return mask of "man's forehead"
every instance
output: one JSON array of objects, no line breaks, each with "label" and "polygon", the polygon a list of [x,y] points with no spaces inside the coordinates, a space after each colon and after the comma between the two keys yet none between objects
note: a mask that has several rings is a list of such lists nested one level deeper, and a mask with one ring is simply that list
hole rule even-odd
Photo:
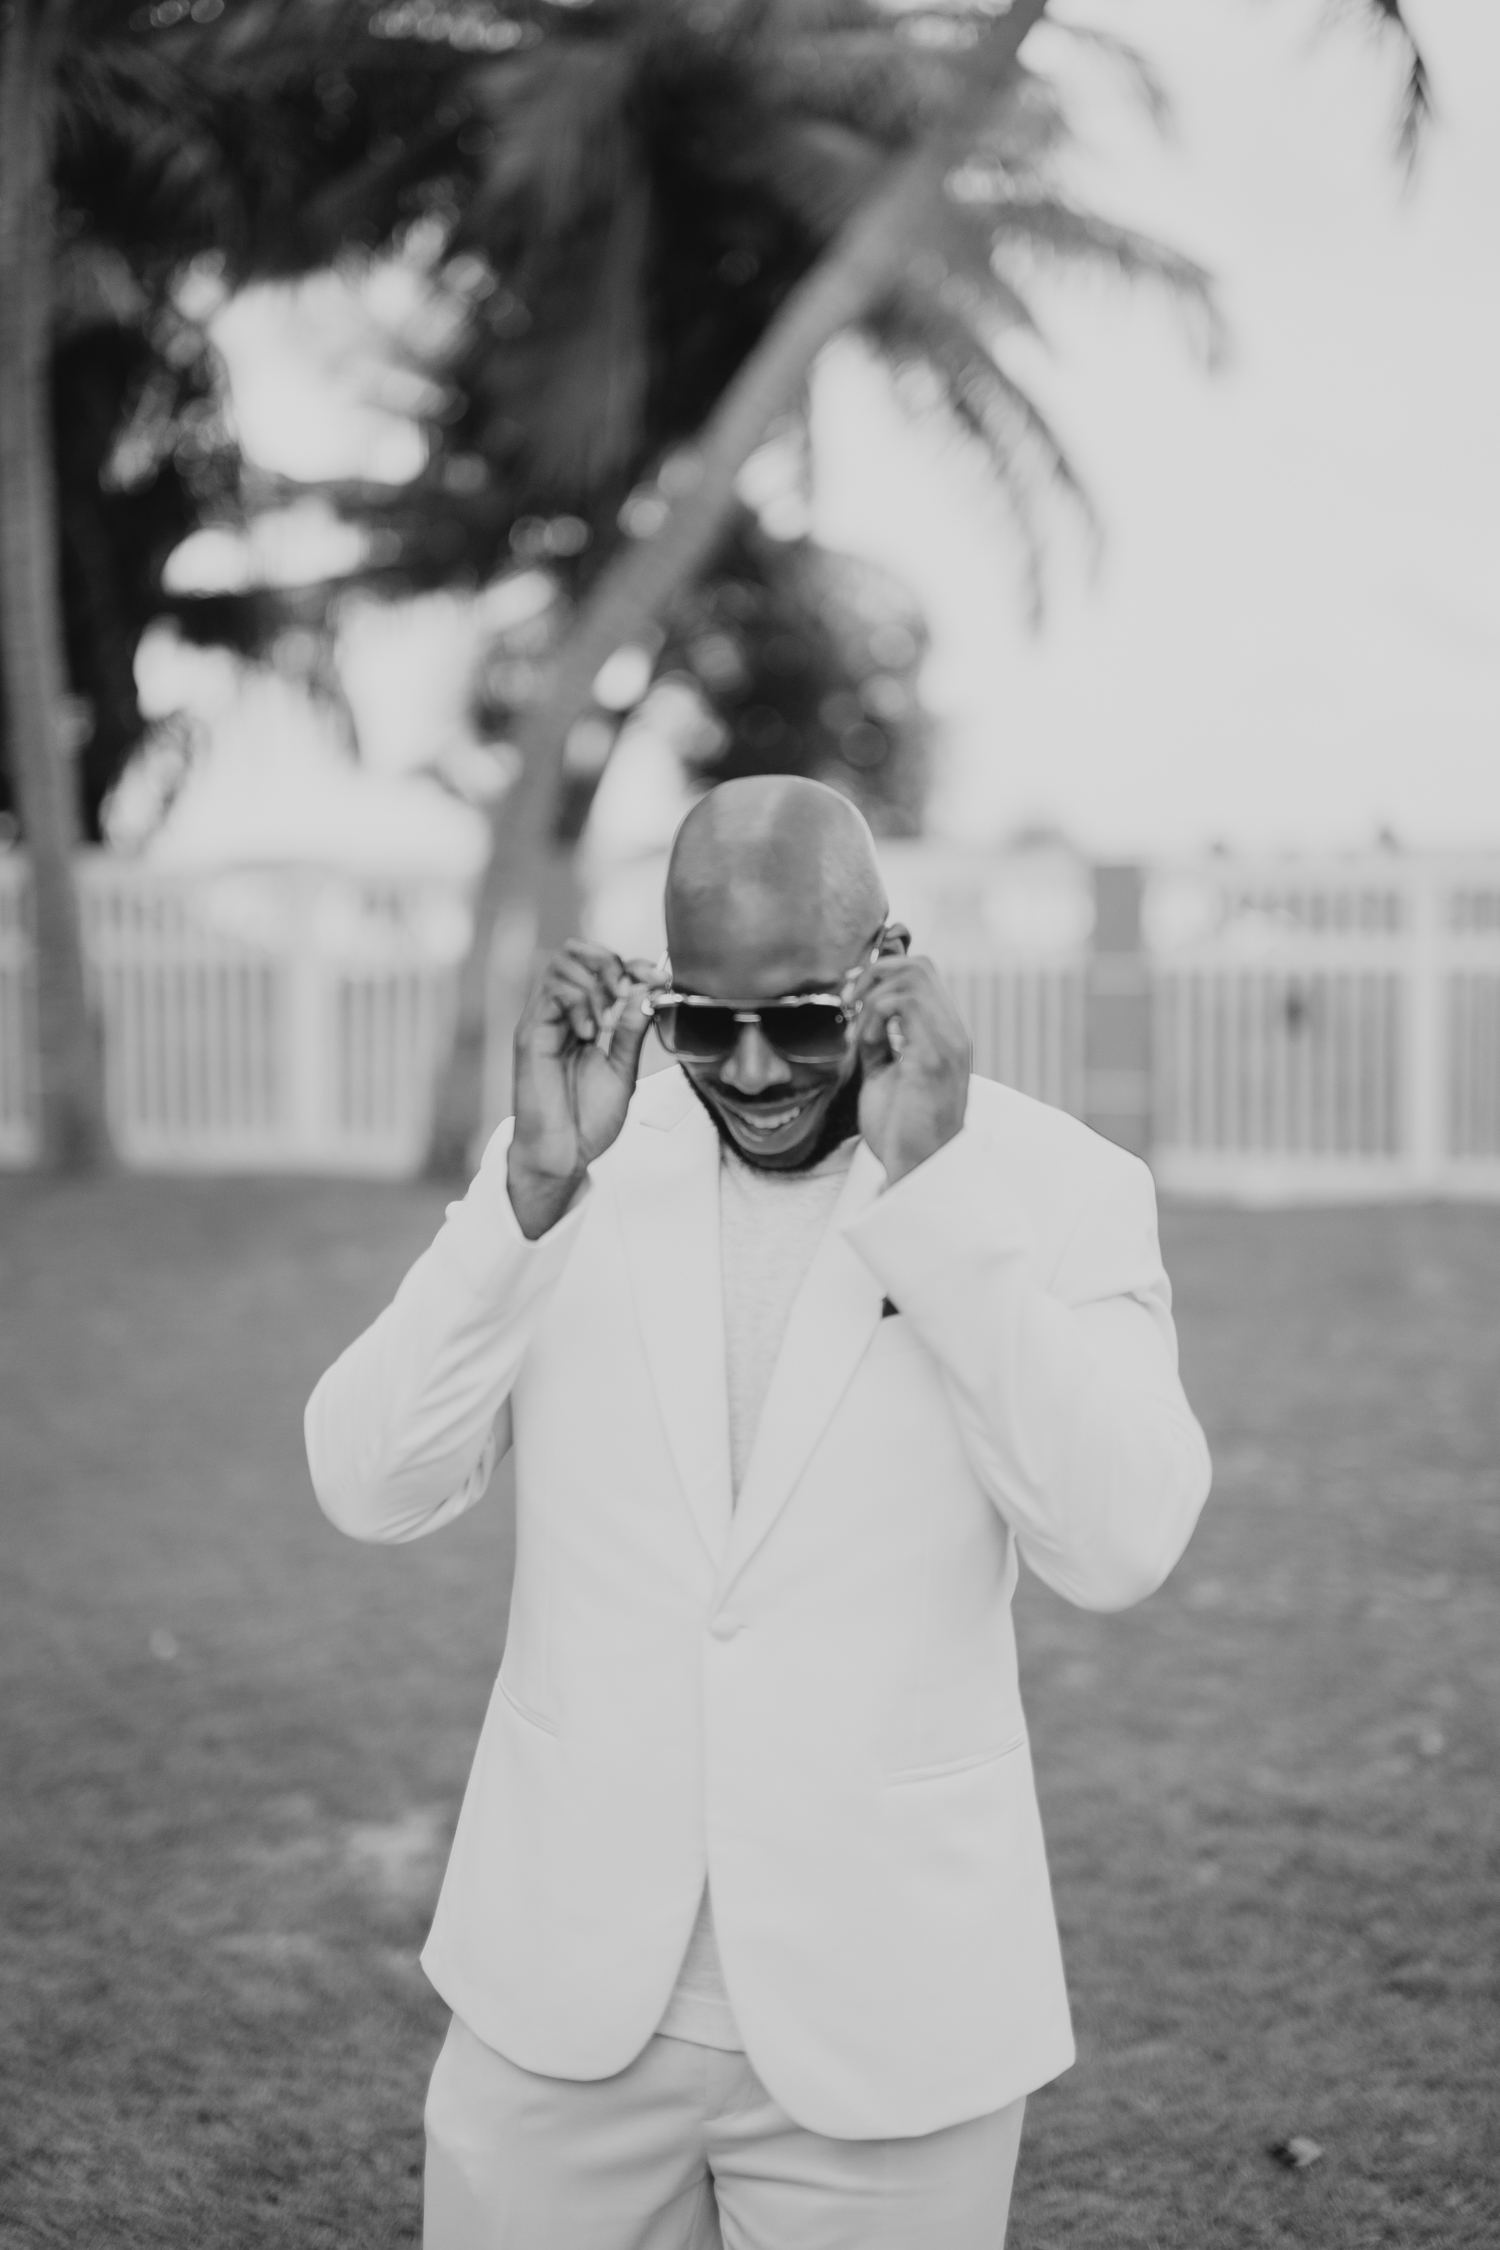
[{"label": "man's forehead", "polygon": [[701,800],[679,828],[668,869],[665,922],[675,978],[702,991],[759,998],[837,983],[872,941],[885,913],[885,894],[868,826],[847,799],[820,783],[784,776],[727,782]]},{"label": "man's forehead", "polygon": [[714,898],[701,895],[675,902],[668,922],[674,978],[751,994],[821,987],[839,980],[851,966],[853,950],[873,939],[874,932],[855,927],[843,901],[815,892],[788,897],[782,890],[752,883],[730,882]]}]

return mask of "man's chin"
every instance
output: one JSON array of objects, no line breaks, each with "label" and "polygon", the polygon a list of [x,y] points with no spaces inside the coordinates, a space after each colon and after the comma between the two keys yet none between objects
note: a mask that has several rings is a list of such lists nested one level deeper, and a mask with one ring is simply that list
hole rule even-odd
[{"label": "man's chin", "polygon": [[820,1087],[799,1103],[766,1104],[760,1114],[748,1108],[741,1110],[714,1098],[689,1075],[689,1084],[710,1116],[722,1140],[746,1163],[758,1169],[789,1172],[809,1168],[858,1131],[858,1088],[847,1082],[830,1093]]},{"label": "man's chin", "polygon": [[829,1105],[822,1093],[789,1109],[782,1105],[768,1108],[764,1114],[714,1104],[721,1130],[737,1154],[750,1164],[766,1169],[790,1170],[807,1161],[818,1144],[822,1122]]}]

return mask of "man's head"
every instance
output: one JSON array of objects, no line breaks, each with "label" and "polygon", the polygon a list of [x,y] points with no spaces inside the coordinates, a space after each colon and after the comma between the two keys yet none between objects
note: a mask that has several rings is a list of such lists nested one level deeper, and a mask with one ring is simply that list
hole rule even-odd
[{"label": "man's head", "polygon": [[[887,922],[887,901],[868,825],[847,799],[821,783],[771,775],[724,783],[700,800],[681,825],[671,853],[666,886],[666,919],[673,985],[679,990],[746,1007],[800,993],[837,992],[868,960]],[[852,1035],[830,1061],[788,1059],[752,1020],[740,1026],[737,1044],[723,1062],[685,1062],[686,1074],[722,1134],[745,1160],[771,1170],[801,1169],[857,1129],[858,1055]],[[889,929],[883,950],[905,951],[906,932]]]}]

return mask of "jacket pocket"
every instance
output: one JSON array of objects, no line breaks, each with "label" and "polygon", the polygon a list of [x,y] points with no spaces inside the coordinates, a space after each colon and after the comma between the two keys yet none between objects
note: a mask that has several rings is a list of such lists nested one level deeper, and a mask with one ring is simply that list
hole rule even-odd
[{"label": "jacket pocket", "polygon": [[528,1704],[518,1697],[506,1679],[502,1670],[497,1679],[497,1686],[501,1695],[518,1717],[526,1724],[555,1738],[559,1736],[560,1731],[556,1722]]},{"label": "jacket pocket", "polygon": [[1010,1756],[1025,1745],[1028,1739],[1027,1731],[1023,1727],[1003,1741],[952,1759],[898,1770],[884,1775],[883,1782],[888,1788],[949,1778],[998,1762]]}]

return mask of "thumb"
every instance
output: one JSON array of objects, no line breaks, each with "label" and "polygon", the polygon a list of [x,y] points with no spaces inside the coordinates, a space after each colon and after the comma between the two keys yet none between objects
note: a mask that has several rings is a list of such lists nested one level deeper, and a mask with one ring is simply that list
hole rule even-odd
[{"label": "thumb", "polygon": [[891,1038],[891,1026],[879,1010],[867,1004],[861,1011],[856,1028],[856,1038],[862,1070],[867,1080],[880,1076],[895,1064],[900,1046]]},{"label": "thumb", "polygon": [[645,995],[643,986],[634,986],[625,998],[609,1040],[607,1052],[611,1065],[628,1075],[633,1082],[638,1069],[640,1055],[650,1023],[643,1004]]}]

